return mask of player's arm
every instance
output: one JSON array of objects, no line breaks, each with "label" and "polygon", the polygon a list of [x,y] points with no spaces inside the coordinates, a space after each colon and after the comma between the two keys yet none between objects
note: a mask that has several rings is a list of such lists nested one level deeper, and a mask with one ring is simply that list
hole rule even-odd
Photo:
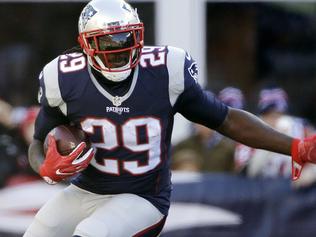
[{"label": "player's arm", "polygon": [[277,131],[264,122],[256,116],[248,112],[239,109],[229,108],[226,116],[223,122],[216,130],[220,132],[220,133],[248,146],[255,148],[263,149],[287,155],[291,155],[291,150],[293,138],[286,135]]},{"label": "player's arm", "polygon": [[178,67],[170,64],[171,71],[177,72],[170,76],[171,81],[169,94],[176,98],[176,102],[173,106],[174,112],[178,112],[191,121],[195,122],[216,130],[225,135],[243,144],[256,148],[264,149],[288,155],[292,154],[292,173],[293,179],[297,179],[301,172],[304,163],[309,162],[316,163],[316,136],[302,140],[293,138],[278,132],[265,123],[256,116],[241,110],[229,108],[215,98],[212,94],[202,90],[197,82],[198,72],[196,64],[188,54],[184,58],[182,52],[174,50],[174,57],[178,57],[178,61],[183,58],[184,60],[184,68]]},{"label": "player's arm", "polygon": [[179,112],[191,121],[199,123],[216,130],[226,136],[251,147],[268,150],[292,156],[292,175],[293,179],[297,179],[300,175],[302,168],[306,162],[316,163],[316,136],[302,140],[290,137],[275,130],[256,116],[248,112],[227,107],[219,101],[212,95],[202,90],[198,84],[194,84],[182,93],[175,106],[178,112]]},{"label": "player's arm", "polygon": [[52,108],[48,106],[41,106],[41,108],[36,119],[35,124],[35,131],[34,138],[29,147],[28,153],[28,157],[30,165],[35,172],[39,173],[40,167],[44,161],[45,157],[43,148],[43,144],[47,134],[49,133],[49,131],[60,124],[65,124],[69,123],[68,119],[60,112],[58,108]]},{"label": "player's arm", "polygon": [[50,130],[60,124],[68,123],[68,119],[56,108],[47,107],[43,105],[36,120],[34,139],[30,145],[28,154],[31,167],[49,184],[54,184],[79,172],[87,167],[93,157],[94,153],[92,148],[83,155],[83,151],[86,146],[84,142],[80,143],[69,155],[65,156],[60,155],[57,149],[56,142],[53,136],[49,137],[47,153],[44,156],[43,145],[43,141]]},{"label": "player's arm", "polygon": [[256,148],[263,149],[292,156],[292,178],[295,180],[299,178],[304,164],[308,162],[312,163],[316,163],[316,136],[305,138],[303,140],[291,137],[277,131],[265,123],[257,117],[245,111],[230,108],[224,121],[217,129],[220,132],[225,135],[246,145]]},{"label": "player's arm", "polygon": [[28,153],[29,164],[36,173],[39,173],[39,169],[43,162],[45,157],[44,158],[43,146],[43,142],[39,140],[35,139],[33,139],[33,140],[29,146]]},{"label": "player's arm", "polygon": [[29,147],[29,160],[31,167],[43,177],[46,182],[53,184],[73,175],[78,172],[86,168],[89,164],[94,155],[94,150],[90,149],[83,154],[83,151],[86,145],[85,142],[80,143],[69,155],[65,156],[60,155],[57,149],[56,142],[53,136],[49,136],[48,147],[45,156],[43,150],[43,142],[51,129],[61,124],[69,124],[69,121],[66,115],[67,113],[67,93],[63,92],[63,78],[58,69],[60,63],[59,61],[60,57],[57,57],[45,66],[39,76],[39,89],[38,100],[41,105],[41,108],[35,123],[35,129],[34,140]]}]

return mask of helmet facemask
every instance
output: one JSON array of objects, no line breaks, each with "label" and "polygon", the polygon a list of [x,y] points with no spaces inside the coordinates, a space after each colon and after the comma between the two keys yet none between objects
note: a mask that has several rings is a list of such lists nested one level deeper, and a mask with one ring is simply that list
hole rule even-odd
[{"label": "helmet facemask", "polygon": [[141,50],[143,46],[143,38],[144,32],[143,23],[136,24],[132,24],[121,26],[114,26],[103,29],[84,32],[80,33],[78,39],[81,46],[88,57],[90,65],[110,80],[115,81],[121,81],[127,78],[131,72],[131,69],[135,67],[138,63],[140,58]]}]

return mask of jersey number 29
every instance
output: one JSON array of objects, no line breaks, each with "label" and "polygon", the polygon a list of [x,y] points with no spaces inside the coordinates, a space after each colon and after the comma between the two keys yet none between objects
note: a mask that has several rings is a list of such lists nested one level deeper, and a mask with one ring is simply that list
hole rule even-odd
[{"label": "jersey number 29", "polygon": [[[81,122],[82,129],[87,133],[94,134],[96,128],[100,128],[102,136],[99,143],[93,143],[94,147],[109,151],[113,151],[121,147],[125,148],[130,152],[137,155],[140,152],[147,152],[148,156],[148,161],[145,165],[141,165],[137,159],[133,160],[121,160],[117,157],[104,157],[92,160],[90,164],[97,169],[108,174],[120,175],[121,171],[119,167],[133,175],[141,175],[157,167],[161,161],[161,125],[159,119],[152,117],[145,117],[141,118],[137,117],[138,118],[131,118],[121,125],[117,125],[105,118],[88,118]],[[146,138],[141,140],[146,142],[140,142],[140,132],[139,128],[145,128]],[[119,141],[122,141],[120,145]]]}]

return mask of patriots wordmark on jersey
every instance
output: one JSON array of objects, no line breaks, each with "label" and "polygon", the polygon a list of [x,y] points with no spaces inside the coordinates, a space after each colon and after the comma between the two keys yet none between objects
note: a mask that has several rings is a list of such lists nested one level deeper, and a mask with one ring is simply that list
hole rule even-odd
[{"label": "patriots wordmark on jersey", "polygon": [[[45,66],[39,78],[41,95],[39,97],[42,108],[36,127],[35,138],[41,141],[52,127],[67,120],[80,126],[89,137],[96,150],[96,154],[89,167],[71,181],[74,185],[94,193],[103,194],[134,193],[146,198],[164,214],[168,212],[171,187],[169,161],[170,143],[174,114],[178,112],[192,121],[201,123],[211,128],[219,126],[225,118],[228,108],[208,93],[204,93],[197,81],[198,69],[193,59],[181,49],[173,47],[143,47],[139,65],[134,68],[133,72],[120,89],[110,88],[105,85],[87,63],[86,56],[80,53],[75,53],[59,56]],[[61,111],[60,116],[51,116],[50,111],[57,108]]]}]

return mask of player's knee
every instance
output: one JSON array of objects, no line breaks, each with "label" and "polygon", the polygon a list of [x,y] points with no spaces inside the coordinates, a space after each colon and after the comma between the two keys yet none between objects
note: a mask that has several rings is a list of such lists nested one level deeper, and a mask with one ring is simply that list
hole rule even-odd
[{"label": "player's knee", "polygon": [[77,226],[74,233],[74,237],[110,237],[110,233],[108,228],[104,223],[100,221],[95,219],[87,218],[80,222]]}]

